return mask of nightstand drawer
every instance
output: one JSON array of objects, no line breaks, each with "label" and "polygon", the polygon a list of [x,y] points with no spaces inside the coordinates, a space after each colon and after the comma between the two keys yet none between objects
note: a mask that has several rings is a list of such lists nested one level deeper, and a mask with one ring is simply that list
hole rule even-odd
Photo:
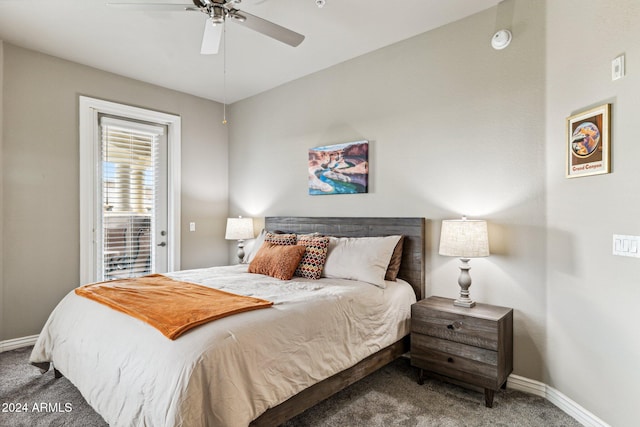
[{"label": "nightstand drawer", "polygon": [[453,313],[445,312],[421,305],[415,303],[412,307],[411,326],[411,331],[420,334],[427,335],[473,346],[498,351],[498,346],[499,336],[498,325],[495,321]]},{"label": "nightstand drawer", "polygon": [[498,372],[498,353],[494,351],[423,335],[411,334],[411,357],[412,365],[452,378],[488,388],[497,388],[501,384],[497,384]]}]

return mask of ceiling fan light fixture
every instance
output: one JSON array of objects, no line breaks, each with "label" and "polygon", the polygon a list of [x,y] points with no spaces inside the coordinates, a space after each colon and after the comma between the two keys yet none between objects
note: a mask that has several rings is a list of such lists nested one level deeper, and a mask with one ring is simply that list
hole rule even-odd
[{"label": "ceiling fan light fixture", "polygon": [[210,14],[210,18],[213,24],[220,24],[224,23],[225,17],[224,9],[220,7],[213,7]]}]

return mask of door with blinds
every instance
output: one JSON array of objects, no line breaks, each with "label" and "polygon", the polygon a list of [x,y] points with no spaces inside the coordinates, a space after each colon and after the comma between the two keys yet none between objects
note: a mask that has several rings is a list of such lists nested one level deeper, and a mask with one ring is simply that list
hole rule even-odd
[{"label": "door with blinds", "polygon": [[166,126],[130,120],[123,118],[101,115],[99,119],[100,129],[100,191],[97,224],[97,270],[100,280],[109,280],[136,277],[152,273],[167,271],[167,224],[168,214],[167,191],[167,145]]}]

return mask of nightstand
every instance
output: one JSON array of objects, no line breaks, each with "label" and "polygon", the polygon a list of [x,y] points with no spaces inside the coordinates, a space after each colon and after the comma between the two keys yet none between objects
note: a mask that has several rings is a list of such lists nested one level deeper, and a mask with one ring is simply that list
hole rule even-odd
[{"label": "nightstand", "polygon": [[492,407],[495,391],[506,386],[507,377],[513,370],[513,309],[477,303],[473,308],[453,306],[453,299],[438,297],[430,297],[412,305],[411,318],[411,365],[420,368],[418,383],[423,384],[425,373],[432,377],[461,385],[484,389],[486,407]]}]

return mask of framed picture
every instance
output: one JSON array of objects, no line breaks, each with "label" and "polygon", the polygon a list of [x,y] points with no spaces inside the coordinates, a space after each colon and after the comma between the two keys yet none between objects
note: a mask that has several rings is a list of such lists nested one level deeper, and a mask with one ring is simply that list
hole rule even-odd
[{"label": "framed picture", "polygon": [[570,178],[610,173],[610,114],[611,104],[605,104],[571,116],[567,120],[567,164],[566,177]]},{"label": "framed picture", "polygon": [[319,147],[309,149],[308,162],[308,191],[310,195],[347,194],[368,193],[368,141],[364,140]]}]

